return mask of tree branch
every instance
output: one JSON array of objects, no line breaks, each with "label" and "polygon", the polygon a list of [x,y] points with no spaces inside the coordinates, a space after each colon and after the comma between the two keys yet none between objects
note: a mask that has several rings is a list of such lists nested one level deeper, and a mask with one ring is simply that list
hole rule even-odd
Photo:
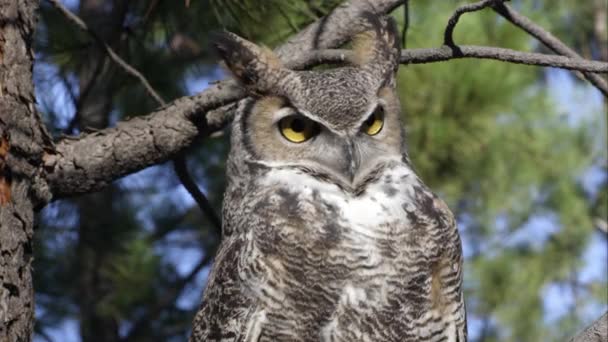
[{"label": "tree branch", "polygon": [[591,61],[580,58],[570,58],[562,56],[518,51],[504,48],[462,45],[458,47],[458,53],[448,46],[444,46],[439,48],[403,50],[400,62],[405,64],[409,63],[416,64],[435,62],[463,58],[490,59],[519,64],[552,67],[574,70],[597,72],[608,73],[608,62]]},{"label": "tree branch", "polygon": [[195,96],[181,98],[162,108],[148,115],[120,122],[114,127],[75,137],[67,137],[58,142],[54,153],[47,153],[44,160],[48,183],[55,199],[98,190],[110,184],[113,180],[146,167],[167,161],[184,148],[190,145],[200,135],[205,135],[212,131],[219,130],[230,118],[226,116],[205,118],[203,113],[243,98],[246,94],[234,82],[230,81],[210,87],[204,92]]},{"label": "tree branch", "polygon": [[[55,153],[46,153],[45,158],[45,168],[47,172],[47,180],[55,199],[99,190],[118,178],[149,166],[166,161],[179,151],[192,143],[196,137],[221,129],[231,118],[231,111],[218,110],[206,113],[211,110],[244,98],[246,93],[232,81],[225,81],[211,87],[200,94],[190,97],[184,97],[144,117],[139,117],[119,123],[116,127],[90,134],[82,135],[75,139],[67,137],[58,143]],[[360,29],[360,21],[356,20],[364,12],[386,13],[399,6],[402,0],[376,0],[373,4],[368,0],[352,0],[344,3],[333,10],[330,14],[311,24],[293,37],[275,51],[288,67],[289,61],[296,59],[300,52],[340,45],[345,42]]]},{"label": "tree branch", "polygon": [[200,190],[198,186],[191,177],[187,167],[186,158],[178,156],[173,161],[174,169],[178,177],[185,188],[189,192],[203,212],[214,226],[216,235],[219,237],[221,236],[221,221],[208,200]]},{"label": "tree branch", "polygon": [[483,0],[476,3],[468,4],[461,6],[457,8],[449,19],[445,29],[444,36],[444,45],[452,47],[456,46],[453,39],[453,32],[458,21],[461,15],[472,12],[478,11],[487,7],[493,3],[499,1],[505,1],[503,0]]},{"label": "tree branch", "polygon": [[[572,58],[556,55],[551,55],[539,53],[524,52],[503,48],[465,45],[457,46],[457,48],[445,46],[437,48],[407,49],[402,50],[400,64],[422,64],[464,58],[489,59],[512,63],[539,66],[554,67],[572,70],[608,73],[608,63],[577,58]],[[348,63],[353,57],[351,50],[335,49],[327,49],[325,50],[318,50],[302,53],[299,59],[293,61],[289,66],[294,69],[304,69],[321,64],[333,64]]]},{"label": "tree branch", "polygon": [[[581,56],[549,32],[545,30],[540,26],[536,24],[526,17],[520,14],[509,6],[500,1],[493,4],[492,7],[495,11],[513,24],[522,29],[541,42],[551,50],[558,54],[577,59],[581,59]],[[600,76],[592,73],[586,72],[582,75],[608,98],[608,83]]]},{"label": "tree branch", "polygon": [[[454,49],[454,54],[456,55],[461,53],[460,47],[455,44],[453,38],[453,31],[459,19],[462,14],[481,10],[487,7],[491,7],[499,14],[516,26],[522,29],[558,54],[582,61],[582,57],[550,33],[524,16],[520,14],[504,3],[506,0],[482,0],[478,2],[458,7],[448,21],[444,34],[444,44]],[[604,79],[600,76],[592,73],[598,71],[584,70],[589,72],[584,72],[582,75],[608,98],[608,85]],[[573,70],[582,70],[574,68]]]},{"label": "tree branch", "polygon": [[[140,81],[150,96],[156,101],[159,106],[163,106],[167,104],[155,89],[154,89],[142,73],[121,58],[96,32],[88,27],[78,16],[74,14],[62,4],[56,0],[48,0],[71,22],[93,38],[99,46],[103,49],[113,62],[124,70],[128,74],[134,77]],[[181,183],[193,198],[214,226],[217,234],[221,237],[221,222],[205,196],[194,181],[187,168],[185,154],[180,154],[173,159],[174,169]],[[96,72],[95,77],[89,83],[85,89],[85,96],[92,87],[94,80],[98,73]],[[79,102],[76,105],[76,115],[74,119],[77,119],[79,111]]]},{"label": "tree branch", "polygon": [[157,103],[165,103],[162,99],[149,83],[145,77],[138,71],[127,63],[115,53],[113,49],[97,34],[92,30],[77,16],[68,9],[58,0],[47,0],[67,18],[71,22],[88,34],[95,40],[97,44],[103,48],[106,53],[112,60],[114,62],[128,74],[136,78],[144,87],[150,96],[154,98]]},{"label": "tree branch", "polygon": [[569,342],[603,342],[608,341],[608,311],[606,313],[582,331],[572,338]]},{"label": "tree branch", "polygon": [[[219,82],[196,96],[180,98],[148,115],[119,123],[117,127],[60,141],[54,154],[47,154],[45,161],[48,181],[55,198],[75,195],[101,189],[112,181],[125,175],[167,160],[189,145],[199,136],[205,136],[222,128],[231,118],[230,111],[218,108],[244,98],[247,94],[233,80]],[[300,69],[323,63],[344,63],[350,60],[351,52],[346,50],[316,50],[305,54],[301,51],[310,51],[312,47],[317,46],[323,49],[343,43],[350,35],[344,32],[356,32],[357,22],[354,18],[370,8],[368,0],[352,0],[336,8],[332,13],[309,26],[276,50],[288,68]],[[521,52],[507,49],[473,46],[459,46],[458,51],[445,46],[439,48],[406,50],[402,52],[401,63],[407,64],[436,62],[459,58],[476,58],[493,59],[516,63],[557,67],[575,70],[608,72],[608,63],[545,54]],[[400,1],[379,1],[374,4],[377,11],[388,11],[398,6]]]}]

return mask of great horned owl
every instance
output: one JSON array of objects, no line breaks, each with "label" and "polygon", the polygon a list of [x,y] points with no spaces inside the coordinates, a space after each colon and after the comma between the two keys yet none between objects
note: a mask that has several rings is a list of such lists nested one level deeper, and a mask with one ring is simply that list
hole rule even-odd
[{"label": "great horned owl", "polygon": [[381,19],[369,14],[363,17],[367,30],[354,38],[354,59],[350,65],[331,69],[300,71],[287,70],[271,52],[230,33],[219,35],[216,45],[229,69],[252,97],[240,104],[232,124],[230,153],[227,165],[228,184],[223,207],[223,238],[204,295],[201,307],[194,320],[191,341],[466,341],[466,321],[462,290],[462,263],[461,244],[453,216],[445,204],[429,190],[414,172],[406,152],[395,80],[400,51],[396,24],[390,19]]}]

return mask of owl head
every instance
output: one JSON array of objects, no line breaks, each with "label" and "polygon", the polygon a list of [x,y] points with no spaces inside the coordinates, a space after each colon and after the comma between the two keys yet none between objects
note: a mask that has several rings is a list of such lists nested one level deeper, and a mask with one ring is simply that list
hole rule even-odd
[{"label": "owl head", "polygon": [[232,33],[222,33],[216,40],[215,46],[233,76],[247,91],[251,97],[241,103],[233,121],[232,132],[232,147],[228,172],[242,172],[245,165],[262,165],[266,168],[295,168],[338,184],[347,189],[353,189],[381,164],[391,160],[406,160],[403,132],[400,120],[400,106],[395,89],[395,76],[399,63],[400,49],[396,23],[390,18],[379,18],[371,13],[360,17],[366,30],[353,37],[353,59],[348,65],[331,69],[296,71],[285,68],[280,61],[270,50],[256,45]]}]

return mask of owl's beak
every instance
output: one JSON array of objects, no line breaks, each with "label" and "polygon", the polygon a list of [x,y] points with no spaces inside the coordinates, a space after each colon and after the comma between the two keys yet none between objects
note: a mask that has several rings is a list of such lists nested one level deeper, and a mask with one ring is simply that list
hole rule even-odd
[{"label": "owl's beak", "polygon": [[345,175],[351,184],[352,184],[359,169],[360,163],[360,158],[359,154],[356,149],[355,143],[353,141],[349,140],[344,147],[344,157],[347,164],[345,167]]}]

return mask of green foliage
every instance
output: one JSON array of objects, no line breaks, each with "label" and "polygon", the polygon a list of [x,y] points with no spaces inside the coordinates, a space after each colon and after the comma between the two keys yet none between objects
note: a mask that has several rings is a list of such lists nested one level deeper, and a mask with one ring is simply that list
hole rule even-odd
[{"label": "green foliage", "polygon": [[125,242],[121,251],[111,256],[111,260],[103,266],[100,272],[103,277],[107,277],[114,286],[108,296],[100,300],[98,309],[101,315],[123,319],[123,313],[128,312],[133,307],[147,303],[154,295],[153,290],[150,286],[150,279],[161,276],[158,272],[160,261],[158,256],[154,255],[150,245],[148,241],[140,238]]}]

